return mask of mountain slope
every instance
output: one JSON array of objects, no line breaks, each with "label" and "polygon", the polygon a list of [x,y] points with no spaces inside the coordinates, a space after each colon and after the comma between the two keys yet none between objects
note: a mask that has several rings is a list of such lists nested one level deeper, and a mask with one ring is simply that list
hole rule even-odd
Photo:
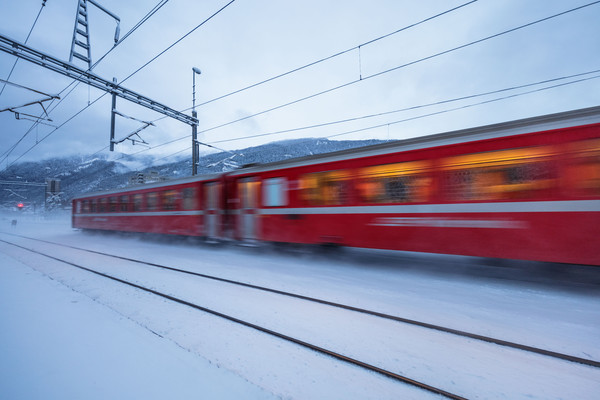
[{"label": "mountain slope", "polygon": [[[44,203],[45,187],[29,186],[24,183],[45,183],[46,179],[60,179],[61,200],[67,204],[73,197],[86,192],[124,187],[129,184],[129,178],[137,172],[148,174],[152,171],[167,179],[179,178],[191,175],[191,160],[185,160],[139,169],[139,165],[149,165],[152,159],[128,156],[118,160],[110,160],[105,157],[95,157],[76,156],[44,160],[37,162],[26,162],[13,165],[0,173],[0,184],[3,190],[0,191],[0,206],[13,209],[18,202],[23,202],[29,206],[41,207]],[[219,173],[233,170],[248,164],[266,163],[310,155],[330,152],[382,143],[377,140],[353,141],[332,141],[325,139],[298,139],[278,142],[227,152],[216,153],[200,156],[198,174]]]}]

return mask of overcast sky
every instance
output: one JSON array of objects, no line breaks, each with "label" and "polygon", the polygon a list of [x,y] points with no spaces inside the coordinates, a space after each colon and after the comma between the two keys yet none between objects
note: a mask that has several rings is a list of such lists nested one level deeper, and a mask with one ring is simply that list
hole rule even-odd
[{"label": "overcast sky", "polygon": [[[192,66],[203,72],[196,76],[196,100],[199,122],[199,140],[226,149],[237,149],[273,141],[307,137],[330,137],[334,139],[399,139],[600,105],[600,79],[593,79],[477,105],[485,101],[600,75],[598,72],[509,91],[393,113],[388,112],[600,70],[600,3],[438,56],[429,57],[592,2],[584,0],[480,0],[375,42],[370,41],[469,2],[444,0],[413,1],[395,0],[306,0],[300,1],[236,0],[161,56],[125,81],[123,86],[190,115],[192,103]],[[94,102],[103,92],[80,83],[67,97],[70,79],[20,59],[8,81],[65,99],[59,104],[46,102],[52,122],[37,127],[7,111],[0,113],[0,169],[17,162],[78,154],[108,154],[111,100],[109,94]],[[227,0],[171,0],[104,58],[92,71],[104,79],[121,81],[230,2]],[[162,164],[178,157],[191,157],[191,127],[162,115],[118,98],[117,111],[138,119],[157,123],[139,133],[152,149],[126,142],[117,145],[113,157],[140,152],[160,158]],[[48,0],[26,45],[68,62],[78,0]],[[23,44],[41,8],[42,0],[0,0],[0,33]],[[113,46],[115,21],[89,4],[92,57],[95,62]],[[97,0],[120,18],[122,37],[160,1],[156,0]],[[0,110],[45,97],[39,94],[8,85],[0,96]],[[346,50],[352,50],[300,71],[210,103],[202,103]],[[121,139],[142,125],[137,121],[116,117],[116,138]],[[0,51],[0,79],[7,79],[16,58]],[[256,116],[252,115],[347,84],[342,88]],[[39,115],[42,110],[38,104],[19,109],[21,113]],[[474,106],[408,121],[402,120],[470,105]],[[348,119],[353,121],[309,129],[294,129]],[[240,140],[234,139],[286,130],[294,131]],[[246,117],[251,117],[216,129],[210,129]],[[382,113],[388,114],[370,118],[355,118]]]}]

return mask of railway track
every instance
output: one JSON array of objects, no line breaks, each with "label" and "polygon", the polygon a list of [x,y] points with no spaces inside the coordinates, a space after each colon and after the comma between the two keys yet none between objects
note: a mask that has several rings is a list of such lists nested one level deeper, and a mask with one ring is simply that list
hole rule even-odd
[{"label": "railway track", "polygon": [[[332,357],[336,359],[401,382],[449,399],[460,400],[467,400],[464,397],[410,378],[405,376],[348,356],[288,335],[203,306],[151,288],[84,266],[79,263],[75,263],[16,243],[0,239],[1,242],[9,245],[91,273],[154,295],[178,304],[186,306],[261,332],[298,345],[310,350]],[[107,256],[114,256],[104,253],[62,245],[63,246]],[[144,264],[153,265],[141,261],[118,256],[113,257]],[[159,266],[163,268],[174,271],[185,272],[185,270],[180,270],[169,267]],[[28,239],[59,245],[59,244],[31,238]]]},{"label": "railway track", "polygon": [[[26,239],[99,255],[113,258],[189,275],[201,278],[239,286],[289,297],[360,313],[388,320],[420,327],[427,329],[498,345],[566,361],[600,368],[600,361],[570,355],[522,344],[451,328],[416,320],[388,314],[344,304],[267,287],[196,272],[170,266],[112,254],[30,237],[27,236],[5,233],[9,235]],[[0,241],[34,252],[38,251],[20,246],[0,239]],[[39,253],[48,257],[54,258],[45,254]]]}]

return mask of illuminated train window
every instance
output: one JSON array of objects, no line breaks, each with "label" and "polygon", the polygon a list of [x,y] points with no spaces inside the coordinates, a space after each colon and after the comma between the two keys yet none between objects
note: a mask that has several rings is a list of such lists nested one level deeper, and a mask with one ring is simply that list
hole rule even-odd
[{"label": "illuminated train window", "polygon": [[556,171],[553,163],[557,153],[552,146],[532,147],[464,155],[443,159],[441,165],[443,172],[442,188],[444,197],[450,200],[458,201],[469,200],[493,200],[534,198],[544,191],[556,186]]},{"label": "illuminated train window", "polygon": [[429,200],[432,180],[430,173],[430,161],[415,161],[401,163],[389,164],[369,167],[359,170],[357,187],[360,198],[362,202],[371,203],[395,203],[424,202]]},{"label": "illuminated train window", "polygon": [[569,154],[566,175],[567,182],[565,186],[569,188],[569,194],[581,196],[595,196],[600,195],[600,139],[589,140],[577,142],[570,144],[568,152]]},{"label": "illuminated train window", "polygon": [[242,208],[256,208],[258,200],[257,199],[260,187],[260,182],[252,179],[256,178],[244,178],[238,182],[238,191],[240,198],[240,204]]},{"label": "illuminated train window", "polygon": [[301,197],[304,201],[310,205],[341,205],[349,203],[350,185],[351,176],[349,170],[338,170],[306,174],[300,177],[299,182]]}]

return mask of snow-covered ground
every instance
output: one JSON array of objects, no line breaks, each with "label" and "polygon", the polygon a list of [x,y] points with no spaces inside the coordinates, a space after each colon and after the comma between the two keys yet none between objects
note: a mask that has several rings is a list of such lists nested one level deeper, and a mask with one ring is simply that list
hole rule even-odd
[{"label": "snow-covered ground", "polygon": [[[600,361],[600,295],[596,285],[562,285],[507,279],[505,267],[501,280],[479,272],[471,259],[458,257],[399,255],[390,257],[354,251],[328,257],[231,247],[207,247],[190,243],[162,242],[117,235],[93,235],[72,230],[66,217],[47,218],[20,218],[16,229],[5,219],[0,221],[0,239],[20,244],[168,293],[305,340],[468,398],[495,399],[597,399],[600,392],[600,369],[441,333],[257,291],[170,272],[14,236],[18,234],[139,259],[320,298]],[[395,399],[440,398],[427,392],[360,369],[284,341],[134,289],[0,242],[0,398],[15,399],[173,398],[248,399],[277,398],[304,399]]]}]

